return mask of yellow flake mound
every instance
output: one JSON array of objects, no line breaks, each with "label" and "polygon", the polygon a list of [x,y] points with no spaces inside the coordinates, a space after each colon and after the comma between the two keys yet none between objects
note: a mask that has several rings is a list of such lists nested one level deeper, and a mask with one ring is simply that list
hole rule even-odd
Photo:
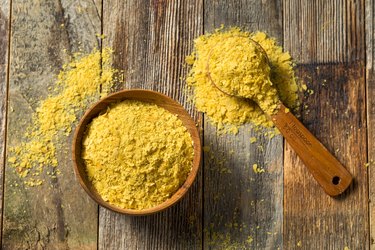
[{"label": "yellow flake mound", "polygon": [[[278,46],[275,39],[268,37],[265,33],[261,32],[251,33],[242,31],[238,28],[232,28],[228,31],[218,30],[211,34],[202,35],[195,40],[195,51],[190,55],[186,57],[186,62],[193,66],[186,80],[188,86],[194,87],[194,95],[193,100],[198,110],[205,113],[213,124],[217,127],[219,131],[226,131],[237,132],[239,126],[246,123],[251,123],[256,126],[272,127],[272,122],[269,121],[266,116],[256,103],[251,101],[229,96],[223,93],[214,86],[208,78],[207,63],[214,48],[219,51],[225,49],[221,47],[229,46],[230,38],[237,37],[245,38],[249,37],[260,44],[265,51],[269,60],[270,68],[270,79],[277,90],[278,96],[288,108],[295,108],[298,104],[298,88],[294,73],[292,59],[288,52],[283,52],[282,47]],[[221,67],[225,71],[228,65],[220,64],[215,71],[219,71]],[[226,76],[230,80],[229,70]],[[222,43],[222,41],[227,41],[227,43]],[[240,41],[235,38],[234,41]]]},{"label": "yellow flake mound", "polygon": [[[31,171],[33,176],[37,176],[42,173],[45,166],[57,167],[58,163],[56,156],[56,151],[57,145],[62,136],[67,136],[70,134],[73,124],[77,119],[77,114],[85,109],[88,104],[106,95],[109,91],[113,83],[113,78],[115,70],[111,68],[111,50],[107,48],[102,52],[95,50],[90,54],[86,55],[76,54],[73,61],[63,66],[63,68],[58,77],[53,95],[41,101],[32,120],[32,124],[28,129],[20,145],[10,148],[11,156],[7,159],[11,166],[15,167],[18,173],[22,177],[27,177]],[[25,180],[25,184],[30,186],[41,185],[43,180],[37,179],[31,181]]]},{"label": "yellow flake mound", "polygon": [[83,142],[83,149],[82,156],[85,162],[89,178],[103,199],[116,206],[129,209],[143,209],[153,207],[163,202],[172,196],[185,181],[192,167],[193,159],[193,143],[190,135],[179,118],[166,110],[154,104],[130,100],[126,100],[110,107],[107,112],[94,119],[88,126]]},{"label": "yellow flake mound", "polygon": [[271,115],[278,106],[279,100],[277,92],[270,79],[270,67],[268,63],[268,59],[265,53],[259,45],[247,36],[231,36],[223,39],[214,46],[209,53],[208,70],[214,84],[221,90],[228,94],[240,97],[244,97],[256,101],[263,111]]}]

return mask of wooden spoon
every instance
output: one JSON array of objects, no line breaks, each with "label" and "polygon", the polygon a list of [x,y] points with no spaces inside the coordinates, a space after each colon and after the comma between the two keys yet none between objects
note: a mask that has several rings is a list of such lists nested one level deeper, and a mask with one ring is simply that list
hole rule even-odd
[{"label": "wooden spoon", "polygon": [[[290,112],[286,108],[280,100],[278,111],[268,117],[270,118],[278,129],[303,162],[315,179],[329,196],[336,196],[344,192],[350,185],[352,181],[352,176],[345,168],[324,146],[312,133],[308,131],[304,125]],[[243,96],[239,96],[234,93],[228,93],[228,90],[224,90],[219,87],[212,78],[209,69],[209,64],[212,48],[209,57],[207,64],[207,70],[209,79],[215,87],[225,94],[242,98],[247,98]],[[266,53],[260,44],[249,38],[250,41],[260,48],[260,52],[266,57],[268,62],[268,58]],[[258,104],[257,100],[252,100],[254,101]]]}]

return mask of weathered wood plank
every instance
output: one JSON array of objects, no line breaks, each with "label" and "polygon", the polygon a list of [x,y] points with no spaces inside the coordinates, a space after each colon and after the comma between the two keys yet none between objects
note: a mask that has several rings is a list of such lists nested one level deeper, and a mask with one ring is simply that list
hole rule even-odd
[{"label": "weathered wood plank", "polygon": [[[8,56],[9,34],[9,17],[10,1],[6,0],[1,0],[0,3],[0,167],[0,214],[3,208],[2,202],[3,198],[3,178],[5,151],[6,127],[6,120],[7,98],[7,82]],[[2,217],[0,217],[0,224],[2,224]],[[0,243],[2,238],[0,234]]]},{"label": "weathered wood plank", "polygon": [[375,70],[374,66],[375,62],[375,35],[374,37],[375,29],[375,21],[374,17],[375,11],[375,2],[372,0],[365,1],[366,10],[365,8],[366,15],[365,19],[366,27],[365,31],[366,31],[366,80],[367,114],[367,127],[368,135],[367,133],[368,149],[368,157],[369,189],[369,196],[370,204],[369,202],[370,216],[370,248],[375,250],[375,203],[370,201],[375,200],[375,185],[373,185],[375,178],[375,173],[374,169],[375,165]]},{"label": "weathered wood plank", "polygon": [[[101,25],[100,17],[93,2],[88,0],[72,1],[26,1],[14,0],[12,4],[12,20],[10,76],[10,85],[8,125],[7,148],[16,145],[22,140],[25,128],[30,124],[32,115],[40,100],[46,98],[48,94],[48,87],[53,84],[62,65],[69,60],[69,54],[81,50],[87,53],[93,48],[98,46],[98,40],[95,34],[100,33]],[[39,187],[30,188],[23,184],[23,180],[14,173],[14,169],[6,165],[4,202],[3,249],[92,249],[97,247],[97,205],[91,201],[78,184],[75,179],[70,158],[70,138],[67,138],[58,149],[59,170],[61,174],[55,179],[45,176],[45,184]]]},{"label": "weathered wood plank", "polygon": [[301,0],[283,0],[283,6],[284,10],[283,17],[285,49],[289,51],[294,50],[293,56],[297,62],[302,63],[321,62],[342,62],[355,61],[359,59],[363,59],[364,53],[363,39],[364,31],[364,5],[363,1],[350,1],[332,0],[328,1],[322,0],[315,1]]},{"label": "weathered wood plank", "polygon": [[[204,156],[204,226],[205,232],[204,249],[276,249],[282,246],[283,200],[283,141],[281,135],[269,140],[261,133],[252,131],[249,126],[244,126],[236,136],[228,135],[218,136],[210,123],[205,118],[204,129],[204,144],[210,147],[210,152],[206,152]],[[211,32],[222,24],[226,26],[239,26],[249,31],[261,30],[278,39],[282,45],[282,9],[279,1],[249,1],[234,0],[230,1],[205,1],[205,23],[204,28],[205,32]],[[257,174],[253,171],[253,163],[265,169],[265,173]],[[252,144],[249,139],[253,136],[257,137],[257,142]]]},{"label": "weathered wood plank", "polygon": [[[203,10],[202,1],[125,1],[111,0],[104,3],[103,23],[104,27],[104,33],[108,38],[104,40],[103,46],[111,46],[115,50],[114,57],[114,66],[119,69],[124,70],[126,84],[119,84],[118,89],[127,88],[138,88],[151,89],[164,93],[177,100],[187,108],[197,121],[199,116],[193,110],[191,103],[186,103],[187,97],[184,87],[184,78],[188,70],[184,63],[184,57],[191,52],[194,38],[202,32]],[[99,249],[200,249],[202,242],[202,228],[201,224],[202,216],[202,179],[200,173],[193,186],[186,196],[175,206],[159,214],[139,218],[125,216],[100,208],[99,225]]]},{"label": "weathered wood plank", "polygon": [[347,168],[353,175],[355,179],[354,184],[342,197],[334,198],[328,197],[313,179],[290,147],[286,143],[284,161],[284,249],[293,249],[300,247],[304,249],[343,249],[347,247],[351,249],[369,249],[368,208],[368,191],[367,170],[364,166],[366,159],[366,124],[364,30],[364,1],[307,1],[285,0],[283,4],[284,12],[284,45],[299,62],[298,77],[315,93],[306,95],[304,99],[301,120],[310,130]]}]

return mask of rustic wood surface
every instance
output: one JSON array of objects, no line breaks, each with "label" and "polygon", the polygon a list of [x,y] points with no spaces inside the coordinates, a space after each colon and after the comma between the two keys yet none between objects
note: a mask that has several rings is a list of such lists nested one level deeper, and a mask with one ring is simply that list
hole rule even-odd
[{"label": "rustic wood surface", "polygon": [[[11,34],[10,38],[11,44],[10,51],[9,102],[8,115],[7,148],[16,144],[23,136],[25,129],[31,120],[31,116],[37,106],[39,101],[47,96],[47,87],[53,83],[63,63],[69,61],[71,53],[80,50],[87,52],[99,45],[95,34],[100,32],[101,20],[92,1],[43,1],[35,2],[14,0],[12,4]],[[23,179],[14,174],[14,169],[6,165],[5,175],[2,244],[3,249],[91,249],[97,246],[97,205],[88,198],[76,181],[74,176],[70,156],[70,144],[71,138],[67,138],[58,150],[59,169],[62,173],[57,179],[45,178],[47,183],[37,188],[30,188],[23,184]]]},{"label": "rustic wood surface", "polygon": [[[3,186],[5,151],[6,128],[7,90],[8,89],[7,82],[8,59],[9,31],[9,18],[10,2],[5,0],[1,0],[0,3],[0,165],[1,163],[0,172],[0,190],[3,190]],[[2,214],[3,205],[2,200],[4,195],[1,195],[0,202],[0,211]],[[2,216],[0,222],[2,225]],[[2,236],[0,234],[0,242]]]},{"label": "rustic wood surface", "polygon": [[375,2],[372,0],[365,0],[365,19],[366,25],[365,29],[366,59],[366,80],[367,122],[368,162],[370,163],[368,172],[369,176],[369,209],[370,241],[370,245],[371,249],[375,249],[375,203],[370,201],[375,198],[375,185],[371,185],[375,180],[375,171],[372,169],[375,165],[375,70],[375,38],[374,34],[375,30],[375,19],[374,15],[375,7]]},{"label": "rustic wood surface", "polygon": [[[229,248],[234,245],[234,249],[273,249],[282,248],[283,240],[282,234],[283,214],[283,141],[281,136],[277,136],[270,140],[261,133],[255,133],[248,125],[242,128],[237,136],[229,135],[217,136],[215,128],[210,125],[209,121],[205,118],[204,127],[204,144],[210,148],[209,152],[205,154],[204,161],[204,249],[211,249]],[[239,0],[224,1],[205,1],[204,19],[204,31],[209,32],[223,24],[227,26],[239,26],[251,30],[266,30],[270,35],[275,37],[282,43],[282,5],[277,1],[245,1]],[[252,164],[256,164],[261,168],[265,169],[265,173],[254,173]],[[250,142],[251,137],[257,137],[255,144]]]},{"label": "rustic wood surface", "polygon": [[[125,71],[126,85],[119,85],[119,88],[138,88],[149,89],[161,92],[180,102],[194,117],[198,121],[199,117],[192,107],[192,103],[186,103],[187,95],[183,88],[184,84],[184,78],[189,70],[184,63],[184,57],[192,50],[194,38],[201,34],[203,9],[201,1],[124,1],[113,0],[104,2],[103,25],[104,34],[108,36],[103,42],[103,46],[111,46],[115,50],[114,61],[114,67]],[[184,199],[175,206],[159,214],[138,218],[125,217],[100,207],[99,213],[99,249],[200,249],[202,242],[202,178],[200,173],[193,186]]]},{"label": "rustic wood surface", "polygon": [[326,196],[317,184],[310,176],[291,148],[287,144],[285,149],[284,172],[284,245],[286,250],[296,247],[298,243],[307,249],[342,249],[346,246],[350,249],[369,249],[368,204],[368,179],[366,166],[367,158],[365,79],[364,6],[363,1],[349,1],[342,5],[337,1],[307,1],[302,3],[296,0],[284,2],[284,22],[284,44],[286,49],[290,50],[293,57],[299,62],[298,71],[298,76],[314,93],[303,98],[303,106],[308,105],[301,113],[301,120],[310,130],[346,167],[354,177],[354,183],[346,195],[335,199]]},{"label": "rustic wood surface", "polygon": [[[375,179],[375,95],[374,56],[375,9],[374,0],[264,0],[217,0],[213,1],[195,0],[172,1],[162,0],[107,0],[63,0],[41,1],[0,0],[0,162],[5,164],[0,168],[1,212],[2,237],[1,244],[3,249],[306,249],[375,249],[375,208],[371,201],[375,194],[373,183]],[[205,148],[202,168],[192,188],[178,204],[158,214],[144,217],[129,217],[98,207],[79,186],[74,176],[70,155],[71,135],[59,149],[59,168],[62,173],[56,180],[40,187],[27,188],[4,159],[4,152],[21,141],[24,129],[31,121],[31,116],[40,101],[48,95],[48,90],[62,66],[77,51],[88,52],[103,45],[114,48],[113,66],[123,71],[126,83],[119,80],[116,89],[139,88],[159,91],[179,101],[192,115],[200,127]],[[248,31],[262,30],[274,37],[290,52],[297,64],[296,70],[300,83],[306,84],[314,93],[301,95],[300,121],[338,158],[354,177],[354,185],[339,198],[328,197],[311,176],[293,151],[280,135],[270,139],[248,126],[241,128],[238,135],[218,135],[204,115],[198,113],[189,99],[184,80],[189,69],[184,62],[184,57],[192,52],[194,38],[223,25],[244,27]],[[264,173],[254,174],[253,163],[265,169]],[[100,33],[107,35],[103,41],[97,37]],[[256,143],[250,143],[251,136],[257,138]],[[3,167],[5,180],[3,185]]]}]

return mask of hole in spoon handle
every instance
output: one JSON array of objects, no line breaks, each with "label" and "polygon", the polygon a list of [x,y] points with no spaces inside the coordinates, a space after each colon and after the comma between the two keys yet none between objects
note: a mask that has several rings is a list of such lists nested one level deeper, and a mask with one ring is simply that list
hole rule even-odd
[{"label": "hole in spoon handle", "polygon": [[335,175],[332,179],[332,183],[335,185],[338,185],[340,183],[341,179],[340,177],[336,176]]},{"label": "hole in spoon handle", "polygon": [[297,118],[291,112],[285,112],[285,106],[282,103],[278,112],[271,117],[274,123],[289,144],[294,150],[303,162],[315,179],[329,196],[335,196],[344,192],[350,185],[352,181],[352,176],[340,162],[325,148],[323,144],[319,142],[315,136],[311,134]]}]

